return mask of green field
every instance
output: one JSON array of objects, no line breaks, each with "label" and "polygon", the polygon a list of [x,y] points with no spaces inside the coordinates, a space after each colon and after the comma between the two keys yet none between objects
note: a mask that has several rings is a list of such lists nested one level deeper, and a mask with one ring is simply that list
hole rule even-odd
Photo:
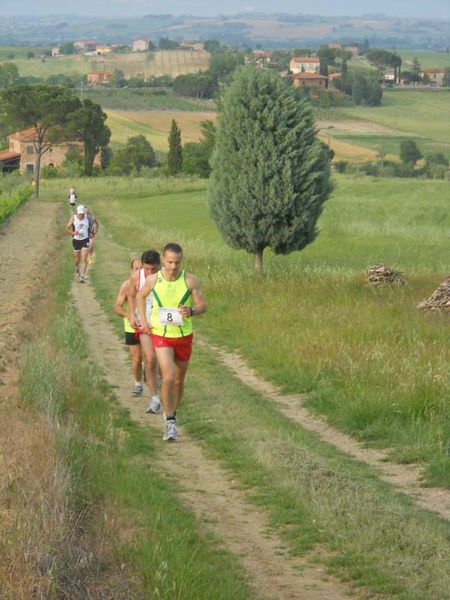
[{"label": "green field", "polygon": [[[8,62],[27,59],[27,52],[33,52],[35,56],[39,56],[41,54],[46,50],[50,50],[50,46],[0,46],[0,62]],[[8,58],[9,55],[14,55],[14,58]]]},{"label": "green field", "polygon": [[[333,138],[366,148],[369,148],[378,152],[382,150],[391,157],[399,159],[400,146],[401,142],[407,139],[411,139],[411,136],[405,136],[365,134],[336,133],[332,135]],[[424,157],[435,152],[442,152],[450,160],[450,143],[444,144],[421,138],[414,138],[419,149]]]},{"label": "green field", "polygon": [[[182,98],[172,95],[171,90],[166,93],[160,93],[150,88],[119,88],[87,87],[83,86],[83,98],[89,98],[93,101],[101,105],[103,109],[115,109],[125,111],[152,111],[156,110],[191,111],[215,110],[215,103],[212,101],[204,101]],[[76,93],[81,93],[79,88]]]},{"label": "green field", "polygon": [[437,142],[447,144],[450,139],[450,120],[449,116],[450,96],[450,90],[413,90],[403,90],[385,90],[383,94],[383,104],[379,107],[358,106],[339,109],[346,115],[353,116],[384,125],[393,129]]},{"label": "green field", "polygon": [[440,68],[450,67],[450,53],[444,52],[438,52],[423,50],[402,50],[404,49],[396,51],[401,56],[403,61],[402,70],[407,70],[409,65],[411,65],[414,58],[417,58],[422,68],[442,67]]},{"label": "green field", "polygon": [[[12,61],[18,66],[20,76],[33,76],[46,78],[52,75],[63,73],[69,75],[74,73],[83,74],[93,71],[104,71],[112,72],[117,69],[122,70],[126,77],[141,75],[147,77],[166,75],[177,76],[181,74],[194,73],[208,68],[209,60],[209,53],[173,50],[163,50],[150,53],[137,53],[119,54],[113,53],[102,56],[87,56],[83,55],[63,56],[41,59],[26,59],[26,51],[19,53],[23,58]],[[1,53],[0,60],[5,60],[9,51]]]}]

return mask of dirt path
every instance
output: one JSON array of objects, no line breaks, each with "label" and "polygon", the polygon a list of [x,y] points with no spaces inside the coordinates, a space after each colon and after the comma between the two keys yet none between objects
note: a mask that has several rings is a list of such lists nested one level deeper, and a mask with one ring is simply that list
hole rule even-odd
[{"label": "dirt path", "polygon": [[277,387],[257,375],[238,354],[227,352],[222,349],[211,344],[203,337],[196,335],[197,342],[209,351],[214,353],[226,368],[230,370],[241,382],[262,394],[276,403],[280,411],[306,429],[318,434],[320,438],[338,449],[367,464],[377,469],[382,480],[391,484],[398,490],[408,495],[421,507],[437,513],[446,519],[450,519],[450,490],[435,488],[426,488],[420,487],[421,473],[420,467],[416,465],[406,465],[389,462],[389,451],[369,449],[354,439],[330,426],[323,420],[315,416],[306,408],[302,405],[305,397],[301,395],[283,395]]},{"label": "dirt path", "polygon": [[0,229],[0,479],[0,597],[16,598],[46,597],[49,583],[45,574],[37,568],[36,557],[42,544],[41,527],[48,535],[52,525],[49,514],[57,514],[57,496],[51,484],[54,479],[55,459],[52,437],[44,417],[27,407],[20,406],[18,384],[18,356],[21,343],[38,332],[48,301],[49,294],[47,284],[50,268],[57,246],[57,229],[63,221],[58,212],[58,205],[30,201],[17,212],[7,224]]},{"label": "dirt path", "polygon": [[55,239],[58,205],[39,203],[31,201],[19,210],[10,223],[0,229],[0,330],[2,334],[0,340],[0,369],[4,370],[14,357],[22,337],[30,333],[33,320],[26,318],[28,312],[44,293],[44,285],[48,275],[48,268],[53,240]]},{"label": "dirt path", "polygon": [[88,336],[90,356],[103,369],[106,380],[113,386],[120,401],[130,412],[132,418],[150,429],[151,435],[161,440],[161,455],[170,458],[164,462],[164,474],[175,477],[182,489],[181,498],[197,515],[204,527],[210,527],[226,548],[240,557],[249,574],[250,579],[259,596],[281,600],[334,600],[355,597],[343,584],[329,579],[323,567],[311,564],[314,556],[299,558],[290,556],[288,549],[279,536],[268,528],[268,516],[260,509],[249,503],[242,492],[234,486],[227,473],[213,461],[205,457],[200,446],[181,429],[180,441],[175,444],[168,444],[162,441],[162,417],[145,415],[146,400],[130,398],[130,368],[127,361],[127,353],[97,301],[90,285],[74,283],[71,292]]}]

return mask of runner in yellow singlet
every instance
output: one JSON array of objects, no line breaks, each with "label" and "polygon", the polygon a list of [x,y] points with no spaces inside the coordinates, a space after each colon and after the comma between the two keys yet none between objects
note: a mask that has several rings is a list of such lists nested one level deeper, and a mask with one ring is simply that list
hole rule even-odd
[{"label": "runner in yellow singlet", "polygon": [[[182,270],[183,250],[178,244],[170,243],[163,250],[162,270],[146,278],[145,283],[137,295],[137,308],[143,333],[150,333],[162,376],[161,399],[165,415],[164,434],[163,439],[170,441],[177,439],[176,412],[182,398],[184,387],[184,382],[192,351],[192,317],[206,312],[207,305],[195,276]],[[146,298],[152,292],[154,298],[150,325],[146,313]]]},{"label": "runner in yellow singlet", "polygon": [[130,295],[130,287],[137,284],[137,277],[142,266],[141,258],[134,258],[131,263],[131,277],[122,283],[116,300],[114,306],[115,313],[124,318],[125,344],[129,347],[131,356],[132,366],[132,370],[135,381],[134,389],[131,395],[138,397],[143,395],[142,366],[142,361],[141,346],[139,340],[136,336],[135,330],[130,323],[128,317],[128,311],[125,307],[128,303]]}]

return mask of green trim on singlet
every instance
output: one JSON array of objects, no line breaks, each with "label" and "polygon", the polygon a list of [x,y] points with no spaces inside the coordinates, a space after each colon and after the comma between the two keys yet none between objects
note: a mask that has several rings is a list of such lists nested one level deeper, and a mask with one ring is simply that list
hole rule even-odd
[{"label": "green trim on singlet", "polygon": [[188,336],[192,333],[192,324],[191,317],[183,317],[183,326],[177,325],[162,325],[159,320],[158,308],[176,308],[180,305],[188,306],[192,306],[192,295],[186,283],[186,275],[183,269],[175,281],[170,281],[165,279],[162,271],[158,272],[155,284],[152,290],[156,301],[153,305],[151,322],[152,322],[151,330],[153,334],[164,337],[177,338]]}]

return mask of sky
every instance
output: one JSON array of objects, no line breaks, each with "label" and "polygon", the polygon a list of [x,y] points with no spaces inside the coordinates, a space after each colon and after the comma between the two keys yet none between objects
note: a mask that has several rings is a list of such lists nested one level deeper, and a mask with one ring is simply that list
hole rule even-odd
[{"label": "sky", "polygon": [[0,15],[26,15],[74,14],[84,16],[133,17],[148,14],[162,14],[208,16],[214,16],[220,14],[235,14],[240,12],[255,11],[267,13],[282,12],[297,14],[310,14],[330,16],[356,16],[364,14],[382,13],[389,16],[430,18],[450,20],[450,0],[430,0],[426,2],[415,0],[338,0],[293,0],[229,0],[225,3],[221,0],[36,0],[23,0],[19,3],[14,3],[9,0],[0,0]]}]

